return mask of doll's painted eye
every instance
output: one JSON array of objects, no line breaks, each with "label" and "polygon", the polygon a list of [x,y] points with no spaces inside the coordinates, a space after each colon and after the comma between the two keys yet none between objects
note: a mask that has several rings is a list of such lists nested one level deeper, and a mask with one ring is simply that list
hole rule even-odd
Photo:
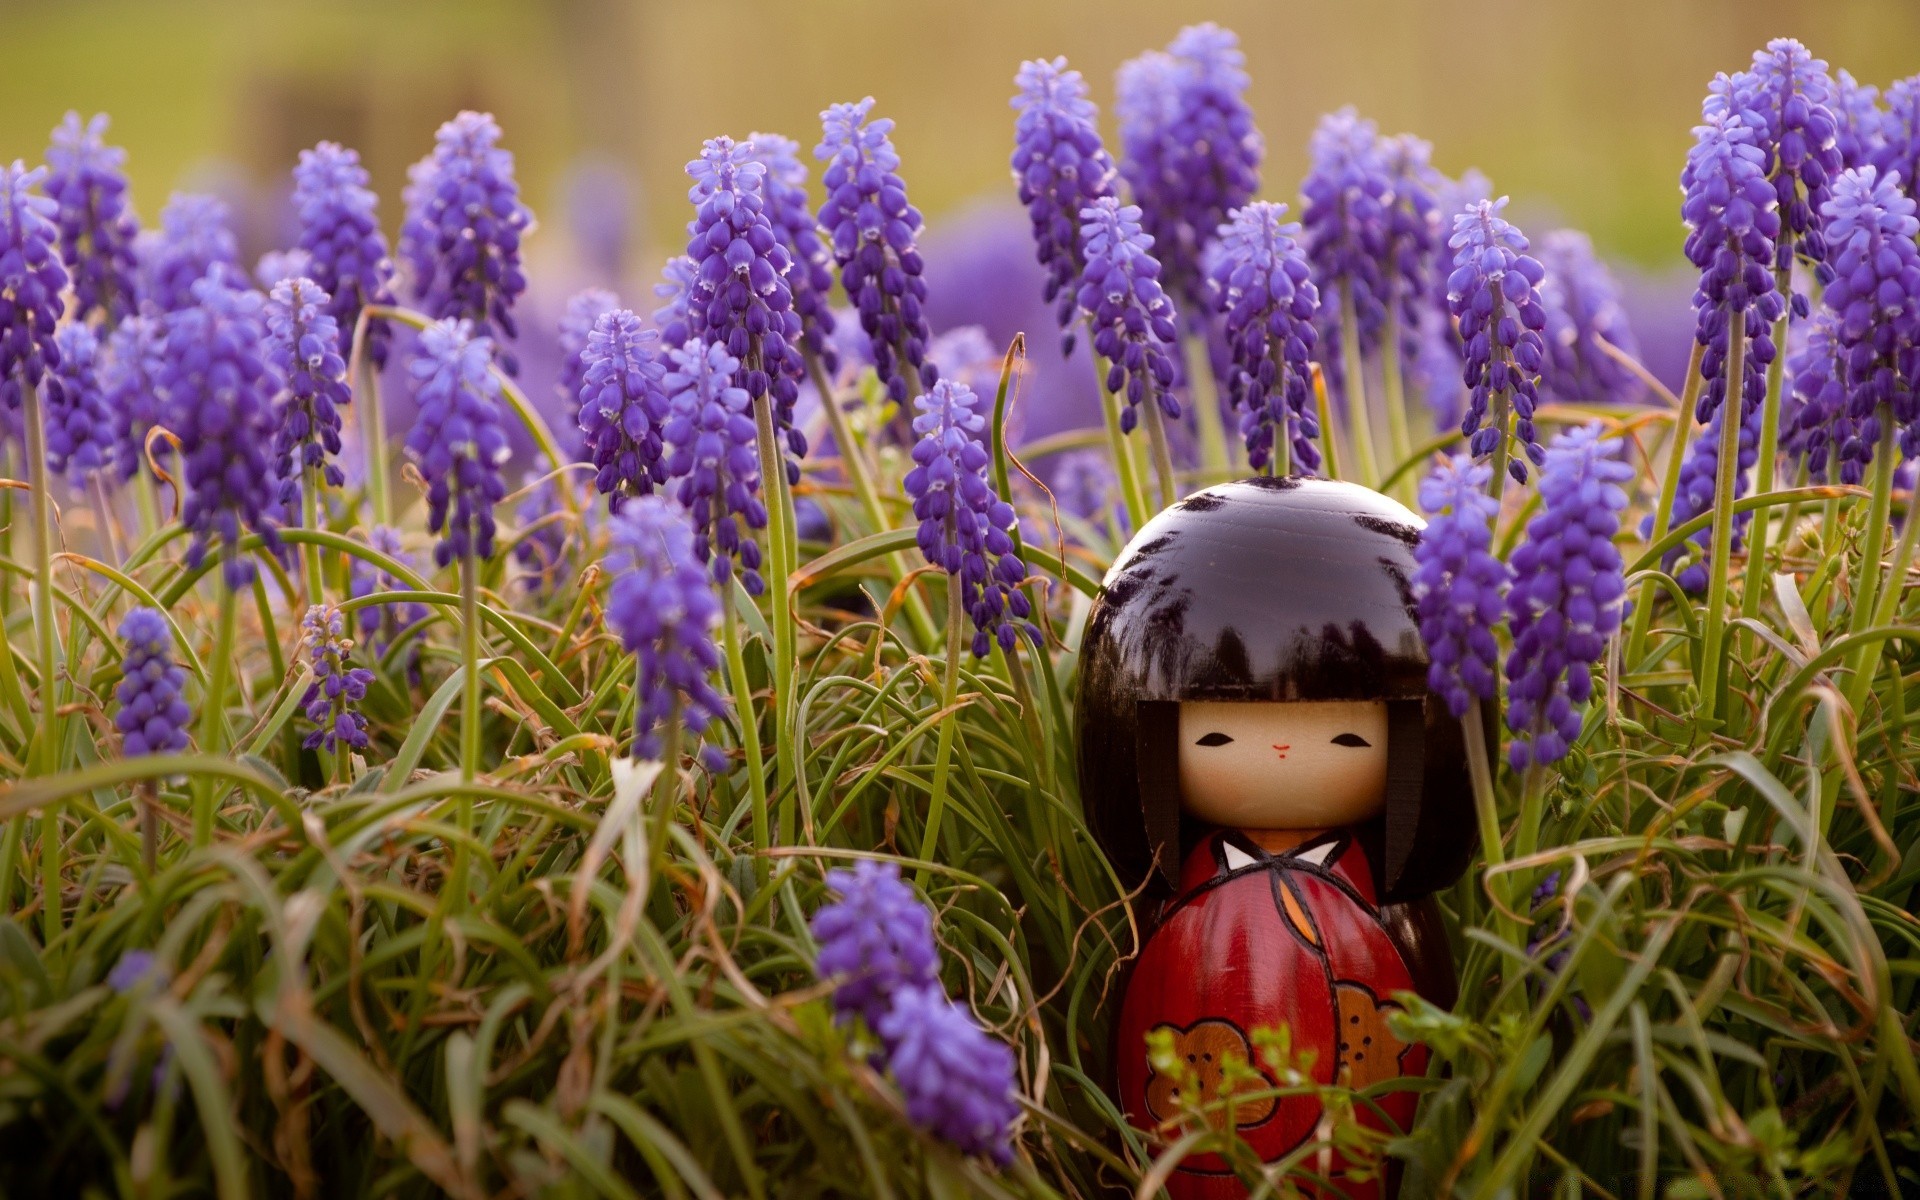
[{"label": "doll's painted eye", "polygon": [[1331,740],[1333,744],[1345,747],[1362,748],[1370,747],[1371,743],[1358,734],[1347,732],[1338,735]]},{"label": "doll's painted eye", "polygon": [[1209,733],[1198,739],[1195,744],[1204,747],[1219,747],[1230,743],[1235,739],[1222,732],[1215,731]]}]

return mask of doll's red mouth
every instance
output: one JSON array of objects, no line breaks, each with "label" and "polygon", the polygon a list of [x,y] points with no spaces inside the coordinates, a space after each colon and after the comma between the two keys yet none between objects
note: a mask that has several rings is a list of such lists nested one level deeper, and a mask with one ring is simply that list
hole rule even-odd
[{"label": "doll's red mouth", "polygon": [[1281,759],[1285,759],[1290,748],[1290,744],[1273,744],[1272,748],[1276,750]]}]

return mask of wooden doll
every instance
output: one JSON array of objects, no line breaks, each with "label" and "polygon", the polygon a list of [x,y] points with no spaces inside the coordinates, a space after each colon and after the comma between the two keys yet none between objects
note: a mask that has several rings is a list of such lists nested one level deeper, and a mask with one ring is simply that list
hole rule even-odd
[{"label": "wooden doll", "polygon": [[[1082,644],[1078,717],[1080,787],[1090,826],[1128,887],[1140,887],[1146,940],[1125,984],[1115,1043],[1116,1092],[1134,1125],[1150,1130],[1177,1116],[1184,1103],[1280,1085],[1252,1043],[1254,1029],[1287,1027],[1295,1056],[1311,1052],[1313,1080],[1356,1087],[1426,1070],[1426,1048],[1396,1040],[1385,1020],[1401,990],[1450,1006],[1458,985],[1432,893],[1459,878],[1477,842],[1461,727],[1427,687],[1428,660],[1412,610],[1410,586],[1420,519],[1396,502],[1357,485],[1320,480],[1260,478],[1207,488],[1148,521],[1109,570]],[[1318,1098],[1264,1096],[1232,1106],[1237,1134],[1271,1163],[1326,1135]],[[1176,1200],[1226,1200],[1246,1192],[1217,1154],[1188,1157],[1168,1185]],[[1382,1181],[1350,1178],[1338,1156],[1311,1152],[1302,1165],[1328,1179],[1322,1194],[1369,1198],[1392,1193]],[[1187,1069],[1159,1074],[1148,1057],[1147,1035],[1163,1030]],[[1402,1130],[1412,1121],[1416,1096],[1402,1091],[1381,1099],[1387,1117]],[[1266,1081],[1233,1088],[1224,1059],[1251,1065]]]}]

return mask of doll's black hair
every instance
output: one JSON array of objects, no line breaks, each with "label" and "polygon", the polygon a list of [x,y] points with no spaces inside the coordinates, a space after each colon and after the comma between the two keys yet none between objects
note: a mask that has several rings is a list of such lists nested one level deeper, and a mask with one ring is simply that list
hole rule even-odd
[{"label": "doll's black hair", "polygon": [[1090,829],[1128,887],[1172,885],[1183,851],[1202,827],[1182,817],[1178,789],[1177,707],[1184,700],[1386,700],[1389,714],[1387,795],[1383,813],[1361,830],[1383,903],[1414,901],[1449,885],[1462,874],[1478,840],[1462,727],[1427,685],[1428,657],[1414,614],[1411,582],[1421,519],[1395,501],[1358,485],[1327,480],[1256,478],[1207,488],[1157,515],[1140,530],[1109,570],[1082,640],[1076,720],[1081,794]]}]

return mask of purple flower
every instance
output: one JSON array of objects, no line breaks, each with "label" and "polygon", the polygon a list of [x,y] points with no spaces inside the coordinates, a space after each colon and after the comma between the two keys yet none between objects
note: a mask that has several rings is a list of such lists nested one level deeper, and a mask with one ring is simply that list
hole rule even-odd
[{"label": "purple flower", "polygon": [[680,481],[675,496],[693,518],[696,556],[709,565],[715,581],[724,585],[731,579],[737,560],[743,586],[756,597],[765,589],[759,570],[762,555],[751,531],[766,528],[767,510],[760,497],[761,481],[748,393],[733,382],[740,365],[724,346],[695,339],[670,351],[662,386],[669,399],[669,415],[662,432],[671,449],[666,459],[667,477]]},{"label": "purple flower", "polygon": [[345,637],[344,620],[337,606],[311,605],[303,621],[304,642],[315,677],[300,701],[305,717],[314,727],[303,740],[303,747],[333,753],[342,744],[359,751],[368,748],[367,720],[358,708],[374,678],[369,669],[347,666],[353,643]]},{"label": "purple flower", "polygon": [[1224,316],[1224,330],[1234,365],[1226,390],[1237,411],[1251,464],[1256,470],[1270,469],[1276,432],[1288,439],[1294,474],[1311,474],[1321,460],[1314,439],[1321,434],[1311,392],[1311,359],[1316,338],[1313,324],[1320,298],[1298,239],[1302,226],[1284,222],[1285,205],[1256,201],[1236,211],[1220,232],[1218,250],[1210,269],[1211,306]]},{"label": "purple flower", "polygon": [[[368,305],[391,305],[394,268],[377,214],[377,196],[368,186],[368,175],[355,151],[324,140],[311,149],[302,151],[293,173],[294,188],[292,202],[299,226],[298,247],[310,257],[306,273],[330,296],[327,311],[342,332],[340,352],[350,358],[360,311]],[[374,365],[385,365],[390,331],[386,321],[369,322],[365,352]]]},{"label": "purple flower", "polygon": [[470,554],[482,561],[492,554],[495,529],[494,506],[506,495],[502,467],[510,453],[499,402],[500,386],[491,371],[493,348],[490,338],[475,335],[469,321],[444,318],[427,327],[419,336],[419,355],[410,365],[419,412],[405,443],[428,486],[428,530],[443,535],[435,548],[435,561],[443,567]]},{"label": "purple flower", "polygon": [[198,567],[216,535],[223,549],[223,575],[228,586],[238,591],[253,582],[254,563],[237,552],[243,525],[259,534],[270,550],[280,551],[279,535],[270,520],[280,514],[269,453],[275,438],[271,400],[276,382],[265,360],[267,331],[263,313],[265,299],[258,292],[231,288],[212,272],[192,285],[193,306],[167,313],[160,392],[165,398],[165,424],[179,438],[188,490],[181,521],[194,537],[187,556],[189,566]]},{"label": "purple flower", "polygon": [[109,987],[118,994],[125,995],[149,986],[156,991],[167,987],[171,974],[152,952],[144,949],[131,949],[123,952],[106,979]]},{"label": "purple flower", "polygon": [[1516,735],[1510,748],[1510,764],[1517,773],[1532,764],[1544,766],[1563,759],[1582,729],[1581,713],[1592,692],[1591,669],[1620,625],[1625,591],[1622,557],[1613,542],[1628,498],[1619,484],[1633,477],[1632,466],[1618,459],[1601,441],[1597,424],[1559,434],[1548,449],[1539,484],[1543,507],[1528,523],[1525,542],[1512,553],[1513,582],[1507,601],[1514,648],[1505,664],[1509,685],[1508,726]]},{"label": "purple flower", "polygon": [[143,231],[136,240],[140,301],[165,313],[190,307],[196,303],[195,284],[212,273],[224,287],[238,291],[248,286],[247,276],[240,265],[238,243],[231,227],[231,211],[226,202],[210,194],[175,193],[161,212],[160,229]]},{"label": "purple flower", "polygon": [[1109,392],[1126,400],[1119,423],[1129,433],[1138,420],[1138,406],[1144,401],[1157,402],[1167,417],[1176,419],[1182,410],[1172,389],[1176,376],[1171,350],[1178,337],[1173,304],[1160,285],[1160,264],[1152,253],[1153,239],[1142,230],[1140,209],[1107,196],[1082,211],[1082,243],[1086,264],[1076,299],[1092,326],[1092,348],[1107,364],[1105,384]]},{"label": "purple flower", "polygon": [[1920,374],[1920,251],[1914,240],[1920,229],[1915,202],[1900,190],[1895,179],[1880,177],[1873,166],[1843,172],[1833,184],[1832,197],[1823,209],[1834,276],[1823,294],[1823,305],[1836,313],[1837,356],[1844,361],[1848,397],[1846,415],[1854,424],[1854,435],[1840,449],[1842,459],[1863,469],[1872,461],[1882,421],[1890,417],[1901,431],[1901,446],[1908,458],[1920,453],[1920,399],[1915,390]]},{"label": "purple flower", "polygon": [[0,169],[0,414],[20,407],[25,386],[38,386],[47,371],[59,366],[59,352],[54,335],[63,304],[61,293],[69,281],[57,248],[59,232],[53,218],[58,211],[55,202],[32,191],[46,175],[45,167],[28,171],[20,160]]},{"label": "purple flower", "polygon": [[1083,520],[1097,524],[1108,520],[1123,540],[1130,528],[1113,467],[1105,454],[1089,450],[1080,450],[1061,455],[1057,461],[1051,490],[1062,510]]},{"label": "purple flower", "polygon": [[72,277],[75,298],[74,321],[86,321],[97,311],[110,327],[135,311],[135,275],[137,263],[133,245],[139,226],[127,202],[128,183],[124,169],[126,151],[103,141],[109,119],[103,112],[83,124],[78,113],[70,111],[53,131],[46,159],[50,170],[44,185],[46,194],[56,202],[61,251]]},{"label": "purple flower", "polygon": [[571,431],[581,429],[581,386],[586,368],[583,359],[595,324],[601,316],[620,307],[618,295],[604,288],[589,287],[569,298],[558,328],[558,341],[562,359],[557,385],[563,409],[568,415],[568,441],[574,440]]},{"label": "purple flower", "polygon": [[1011,164],[1021,200],[1030,218],[1036,255],[1046,275],[1044,295],[1063,331],[1063,350],[1071,353],[1078,281],[1085,269],[1079,234],[1080,213],[1101,198],[1113,195],[1117,170],[1099,135],[1097,109],[1087,97],[1087,87],[1079,71],[1068,70],[1066,58],[1024,61],[1014,79],[1021,92],[1010,101],[1018,111]]},{"label": "purple flower", "polygon": [[273,287],[284,280],[299,278],[312,279],[312,256],[303,249],[296,248],[287,250],[275,250],[264,253],[257,262],[254,271],[254,280],[264,289],[270,293]]},{"label": "purple flower", "polygon": [[666,480],[663,432],[670,411],[663,385],[665,366],[649,344],[658,339],[632,312],[617,309],[597,317],[582,357],[583,372],[578,397],[579,418],[589,456],[597,469],[596,482],[599,491],[610,496],[610,506],[616,512],[625,498],[647,495]]},{"label": "purple flower", "polygon": [[505,343],[518,335],[511,307],[527,286],[521,263],[521,239],[534,223],[530,210],[521,202],[511,153],[497,146],[502,131],[490,115],[465,110],[437,130],[435,150],[410,168],[400,252],[412,269],[415,298],[431,318],[465,320],[473,324],[474,337],[498,352],[504,370],[513,375],[518,365]]},{"label": "purple flower", "polygon": [[1543,236],[1536,251],[1545,273],[1538,290],[1545,317],[1546,362],[1540,384],[1554,398],[1574,404],[1633,404],[1643,399],[1643,385],[1630,369],[1598,346],[1601,339],[1632,358],[1640,353],[1620,300],[1619,287],[1583,232],[1559,229]]},{"label": "purple flower", "polygon": [[840,369],[831,339],[836,325],[830,301],[833,260],[809,202],[806,186],[807,168],[798,158],[799,144],[783,135],[753,132],[745,144],[749,155],[764,167],[765,212],[791,263],[787,276],[793,310],[800,320],[800,347],[817,359],[830,378]]},{"label": "purple flower", "polygon": [[816,910],[809,925],[819,948],[815,973],[835,983],[833,1002],[838,1020],[860,1017],[876,1033],[899,991],[938,986],[938,954],[933,937],[931,913],[901,876],[897,863],[861,859],[851,870],[828,871],[825,882],[841,898]]},{"label": "purple flower", "polygon": [[[711,723],[724,719],[725,703],[710,681],[722,662],[712,636],[724,613],[721,599],[695,548],[695,533],[684,512],[662,496],[645,496],[625,506],[613,519],[612,543],[619,567],[607,600],[606,622],[637,659],[634,757],[657,758],[664,752],[659,726],[674,719],[697,740]],[[701,755],[709,770],[720,770],[725,759],[717,749],[708,745]]]},{"label": "purple flower", "polygon": [[906,474],[904,485],[919,523],[917,541],[929,563],[947,572],[977,630],[971,646],[975,657],[985,657],[994,638],[1009,651],[1023,626],[1037,641],[1037,632],[1026,621],[1031,605],[1019,586],[1027,574],[1008,533],[1016,518],[1012,508],[996,495],[985,471],[991,458],[980,436],[987,425],[976,396],[966,385],[943,379],[915,402],[914,432],[919,438],[911,453],[916,465]]},{"label": "purple flower", "polygon": [[1016,1060],[1011,1048],[982,1029],[969,1011],[948,999],[937,984],[902,988],[894,993],[892,1005],[876,1029],[887,1048],[887,1064],[902,1094],[910,1121],[966,1153],[981,1155],[1002,1166],[1012,1161],[1012,1127],[1020,1113],[1016,1089]]},{"label": "purple flower", "polygon": [[154,608],[132,608],[122,620],[117,632],[125,648],[121,681],[114,692],[119,708],[114,722],[122,737],[122,752],[125,757],[176,753],[188,747],[187,727],[193,715],[182,698],[186,671],[172,660],[172,633],[163,614]]},{"label": "purple flower", "polygon": [[1696,413],[1697,421],[1706,422],[1727,396],[1726,371],[1730,334],[1736,324],[1751,343],[1744,360],[1743,399],[1747,406],[1759,406],[1765,393],[1765,369],[1775,354],[1770,327],[1785,309],[1775,281],[1775,239],[1781,231],[1775,190],[1766,173],[1767,157],[1745,115],[1719,112],[1695,129],[1696,141],[1681,177],[1685,195],[1681,214],[1689,226],[1686,255],[1702,275],[1694,297],[1697,341],[1705,348],[1700,370],[1704,381]]},{"label": "purple flower", "polygon": [[[389,647],[408,629],[427,619],[427,605],[413,602],[397,602],[358,609],[358,627],[375,659],[384,657]],[[349,595],[354,598],[385,592],[411,590],[393,575],[355,557],[350,564]],[[375,526],[367,537],[370,547],[410,569],[415,561],[403,548],[399,531],[389,526]],[[408,661],[409,674],[415,673],[418,656],[417,646]]]},{"label": "purple flower", "polygon": [[1429,686],[1445,699],[1455,718],[1463,717],[1474,701],[1495,697],[1499,652],[1494,632],[1502,618],[1512,572],[1491,550],[1493,523],[1500,505],[1486,490],[1492,468],[1460,454],[1442,463],[1420,483],[1419,501],[1431,517],[1414,552],[1418,566],[1413,581],[1413,594],[1422,637],[1430,653]]},{"label": "purple flower", "polygon": [[1862,446],[1856,421],[1850,414],[1847,360],[1839,326],[1839,315],[1824,303],[1815,310],[1804,345],[1787,360],[1794,405],[1781,416],[1783,450],[1805,460],[1810,478],[1817,482],[1835,481],[1851,485],[1862,483],[1866,463],[1847,454]]},{"label": "purple flower", "polygon": [[[1465,347],[1464,381],[1471,392],[1461,428],[1476,459],[1491,455],[1509,436],[1517,440],[1523,453],[1537,465],[1544,461],[1532,421],[1537,399],[1537,380],[1545,360],[1545,313],[1535,290],[1545,276],[1541,263],[1525,253],[1530,246],[1522,233],[1499,215],[1508,199],[1476,202],[1454,218],[1454,231],[1447,244],[1454,250],[1454,268],[1448,279],[1449,302]],[[1524,484],[1528,473],[1519,455],[1512,456],[1507,465],[1511,476]],[[1499,401],[1509,403],[1516,421],[1509,433]]]},{"label": "purple flower", "polygon": [[301,494],[309,473],[318,475],[312,486],[341,487],[345,479],[337,460],[342,448],[340,409],[349,402],[345,363],[339,347],[339,328],[330,312],[330,296],[310,278],[281,280],[273,289],[266,308],[268,361],[284,382],[284,390],[277,414],[274,447],[280,484],[279,501],[289,520],[299,511]]},{"label": "purple flower", "polygon": [[121,322],[108,338],[100,373],[111,430],[116,442],[112,457],[123,480],[132,478],[146,464],[145,441],[149,428],[160,422],[163,408],[160,387],[167,368],[164,351],[165,332],[161,319],[151,315],[132,315]]},{"label": "purple flower", "polygon": [[1879,123],[1880,144],[1873,161],[1883,176],[1897,175],[1899,185],[1909,197],[1920,196],[1920,74],[1890,84],[1884,95],[1885,107]]},{"label": "purple flower", "polygon": [[836,104],[822,113],[823,138],[814,155],[827,163],[821,178],[827,194],[819,222],[827,230],[843,288],[858,311],[878,377],[890,400],[904,409],[911,395],[934,385],[938,372],[924,357],[931,337],[923,310],[926,292],[917,240],[924,226],[920,212],[908,202],[905,184],[897,173],[900,161],[890,138],[892,119],[868,119],[875,101],[870,96],[856,103]]},{"label": "purple flower", "polygon": [[1836,125],[1836,141],[1843,169],[1874,164],[1885,141],[1883,126],[1886,117],[1879,106],[1879,90],[1873,86],[1858,83],[1847,69],[1835,71],[1832,107]]},{"label": "purple flower", "polygon": [[59,327],[54,336],[59,356],[58,366],[47,376],[45,391],[47,463],[55,473],[64,474],[75,489],[83,487],[88,476],[105,476],[110,472],[117,446],[114,436],[114,424],[99,377],[98,340],[90,325],[73,321]]},{"label": "purple flower", "polygon": [[654,286],[654,294],[664,302],[653,314],[654,324],[660,332],[663,345],[669,348],[680,348],[695,333],[688,307],[688,298],[696,282],[698,267],[688,255],[679,255],[668,258],[662,267],[662,282]]},{"label": "purple flower", "polygon": [[1201,254],[1230,213],[1250,201],[1258,189],[1264,145],[1244,96],[1249,82],[1237,36],[1213,23],[1183,27],[1162,56],[1149,56],[1149,66],[1123,68],[1118,87],[1126,96],[1118,105],[1124,161],[1120,169],[1166,267],[1168,287],[1197,315],[1208,301]]},{"label": "purple flower", "polygon": [[[1711,511],[1715,503],[1718,460],[1723,416],[1727,409],[1724,405],[1717,409],[1705,426],[1695,428],[1682,462],[1669,527],[1675,529],[1702,513]],[[1738,433],[1733,495],[1737,499],[1745,495],[1749,487],[1747,475],[1758,460],[1758,438],[1762,415],[1759,406],[1747,406]],[[1704,592],[1709,582],[1708,565],[1704,558],[1710,547],[1711,523],[1688,538],[1702,556],[1674,575],[1677,583],[1688,593]],[[1750,513],[1737,514],[1730,547],[1740,549],[1742,532],[1750,520]],[[1663,566],[1670,570],[1685,549],[1677,546],[1663,557]],[[1651,514],[1642,521],[1642,533],[1651,531]]]},{"label": "purple flower", "polygon": [[1377,349],[1390,300],[1389,247],[1395,222],[1388,211],[1394,203],[1394,186],[1375,122],[1361,118],[1351,106],[1323,117],[1310,141],[1311,166],[1302,183],[1304,243],[1322,298],[1321,329],[1330,386],[1344,388],[1340,365],[1342,307],[1350,298],[1363,357]]}]

